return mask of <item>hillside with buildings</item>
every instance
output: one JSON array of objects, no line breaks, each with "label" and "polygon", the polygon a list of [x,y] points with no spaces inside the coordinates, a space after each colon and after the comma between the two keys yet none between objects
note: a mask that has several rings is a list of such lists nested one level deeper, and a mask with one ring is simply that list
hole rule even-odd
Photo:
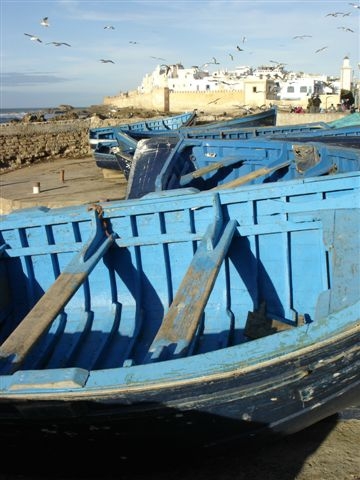
[{"label": "hillside with buildings", "polygon": [[318,94],[321,100],[321,111],[328,111],[334,109],[341,110],[343,101],[342,94],[349,91],[354,97],[356,106],[359,107],[359,80],[355,80],[352,67],[349,58],[345,57],[339,71],[339,77],[287,71],[284,64],[275,63],[254,68],[246,66],[237,67],[233,70],[217,70],[210,72],[208,64],[186,68],[181,64],[167,65],[158,65],[152,73],[146,74],[137,90],[121,93],[115,96],[105,97],[104,104],[111,105],[121,108],[130,106],[168,111],[180,111],[192,109],[207,110],[214,112],[237,112],[241,114],[251,109],[266,108],[274,104],[288,111],[297,107],[306,110],[310,99]]}]

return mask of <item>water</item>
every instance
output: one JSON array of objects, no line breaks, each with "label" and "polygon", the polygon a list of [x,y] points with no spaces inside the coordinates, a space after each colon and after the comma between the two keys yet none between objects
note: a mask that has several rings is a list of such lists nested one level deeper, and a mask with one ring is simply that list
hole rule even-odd
[{"label": "water", "polygon": [[21,120],[27,113],[32,112],[36,113],[37,112],[41,112],[47,110],[44,108],[1,108],[0,111],[0,123],[6,123],[14,119]]},{"label": "water", "polygon": [[28,113],[38,113],[40,112],[44,114],[45,119],[52,118],[56,113],[44,113],[53,109],[48,108],[44,107],[42,108],[38,108],[0,108],[0,124],[7,123],[13,120],[20,120]]}]

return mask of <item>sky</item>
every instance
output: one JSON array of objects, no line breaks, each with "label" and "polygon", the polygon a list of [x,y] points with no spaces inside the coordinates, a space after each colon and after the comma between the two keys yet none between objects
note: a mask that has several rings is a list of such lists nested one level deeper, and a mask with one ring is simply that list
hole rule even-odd
[{"label": "sky", "polygon": [[[344,56],[349,57],[355,78],[359,78],[360,45],[359,28],[360,10],[346,0],[161,0],[0,0],[0,108],[20,108],[55,107],[64,104],[80,107],[102,104],[105,96],[113,96],[139,87],[145,74],[153,72],[157,65],[180,63],[186,68],[211,62],[214,57],[219,65],[209,64],[209,70],[214,71],[219,68],[231,70],[239,66],[273,65],[277,62],[285,64],[286,70],[339,76]],[[48,17],[49,27],[39,24],[44,17]],[[43,42],[32,40],[25,33],[39,37]],[[63,42],[69,44],[57,46],[50,42]],[[115,63],[101,63],[101,59],[111,60]],[[358,8],[360,0],[354,0]]]}]

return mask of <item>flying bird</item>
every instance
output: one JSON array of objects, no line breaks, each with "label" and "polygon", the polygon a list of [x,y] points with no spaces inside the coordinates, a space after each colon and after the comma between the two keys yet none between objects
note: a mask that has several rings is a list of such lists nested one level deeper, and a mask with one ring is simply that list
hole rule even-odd
[{"label": "flying bird", "polygon": [[30,39],[30,40],[40,42],[38,43],[42,43],[42,40],[38,37],[34,35],[26,33],[23,34],[31,38]]},{"label": "flying bird", "polygon": [[136,41],[129,41],[130,44],[138,44],[138,42]]},{"label": "flying bird", "polygon": [[342,29],[344,31],[355,33],[353,32],[355,31],[349,28],[345,27],[341,26],[343,27],[338,27],[338,29]]},{"label": "flying bird", "polygon": [[52,41],[54,42],[50,42],[46,43],[47,45],[52,44],[57,47],[62,46],[60,45],[64,45],[70,47],[71,47],[71,45],[65,42],[60,42]]},{"label": "flying bird", "polygon": [[236,47],[238,51],[243,51],[243,49],[239,46]]},{"label": "flying bird", "polygon": [[167,60],[161,57],[150,56],[150,58],[151,58],[163,61],[167,61]]},{"label": "flying bird", "polygon": [[111,25],[106,25],[108,26],[104,26],[104,29],[114,30],[115,28],[115,27]]},{"label": "flying bird", "polygon": [[209,61],[202,65],[201,68],[208,66],[209,64],[213,64],[218,65],[220,64],[215,57],[212,57],[212,61]]},{"label": "flying bird", "polygon": [[356,4],[358,3],[349,3],[349,5],[353,6],[355,8],[360,8],[360,3]]},{"label": "flying bird", "polygon": [[220,97],[212,101],[208,102],[208,105],[212,104],[216,104],[222,97]]},{"label": "flying bird", "polygon": [[343,14],[342,12],[330,12],[332,13],[329,13],[325,16],[331,16],[336,17],[340,15],[344,15]]},{"label": "flying bird", "polygon": [[313,36],[311,35],[296,35],[298,36],[294,36],[293,39],[300,39],[309,38]]},{"label": "flying bird", "polygon": [[315,53],[318,53],[328,48],[329,47],[325,46],[321,48],[320,48],[315,51]]},{"label": "flying bird", "polygon": [[233,59],[234,61],[234,58],[232,54],[230,52],[229,55],[232,61]]},{"label": "flying bird", "polygon": [[114,64],[115,62],[109,59],[100,59],[100,62],[103,63],[112,63]]},{"label": "flying bird", "polygon": [[48,17],[45,17],[41,20],[40,25],[41,25],[45,27],[49,27],[50,23],[49,25]]}]

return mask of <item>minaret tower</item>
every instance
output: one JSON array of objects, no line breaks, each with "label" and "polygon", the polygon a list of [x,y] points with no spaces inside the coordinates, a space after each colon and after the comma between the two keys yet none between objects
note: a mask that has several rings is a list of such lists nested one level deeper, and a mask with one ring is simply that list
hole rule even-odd
[{"label": "minaret tower", "polygon": [[351,90],[352,76],[352,68],[350,65],[349,57],[345,56],[343,62],[340,75],[340,88],[344,90]]}]

